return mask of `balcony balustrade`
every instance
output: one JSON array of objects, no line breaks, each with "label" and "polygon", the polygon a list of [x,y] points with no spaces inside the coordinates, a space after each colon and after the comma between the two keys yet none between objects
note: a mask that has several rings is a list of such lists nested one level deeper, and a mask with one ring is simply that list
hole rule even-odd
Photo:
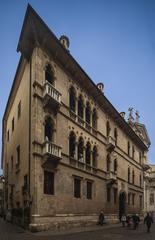
[{"label": "balcony balustrade", "polygon": [[43,94],[44,101],[44,105],[50,107],[59,108],[61,104],[61,94],[54,86],[47,82],[46,82],[44,86],[44,96]]}]

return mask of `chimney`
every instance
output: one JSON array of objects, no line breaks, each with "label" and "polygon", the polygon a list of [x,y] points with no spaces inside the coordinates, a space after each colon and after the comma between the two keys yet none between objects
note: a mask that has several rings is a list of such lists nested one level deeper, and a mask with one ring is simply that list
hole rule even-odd
[{"label": "chimney", "polygon": [[99,90],[103,93],[104,88],[104,84],[102,83],[98,83],[97,86]]}]

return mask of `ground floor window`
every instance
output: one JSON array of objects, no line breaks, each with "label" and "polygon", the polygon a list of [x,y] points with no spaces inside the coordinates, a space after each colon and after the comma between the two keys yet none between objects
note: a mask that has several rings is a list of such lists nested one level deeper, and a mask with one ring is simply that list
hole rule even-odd
[{"label": "ground floor window", "polygon": [[74,178],[74,197],[76,198],[80,198],[81,196],[81,179],[79,178]]},{"label": "ground floor window", "polygon": [[87,199],[92,199],[92,182],[87,181]]},{"label": "ground floor window", "polygon": [[45,171],[44,172],[44,194],[46,194],[53,195],[54,193],[54,174],[53,172]]},{"label": "ground floor window", "polygon": [[114,193],[114,204],[118,203],[117,202],[117,197],[118,193],[117,188],[115,188],[113,189]]}]

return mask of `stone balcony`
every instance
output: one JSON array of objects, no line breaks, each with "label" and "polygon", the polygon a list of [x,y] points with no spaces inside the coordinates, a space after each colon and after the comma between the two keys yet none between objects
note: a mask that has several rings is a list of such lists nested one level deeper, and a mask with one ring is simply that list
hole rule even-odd
[{"label": "stone balcony", "polygon": [[108,184],[113,184],[117,182],[117,174],[118,173],[114,172],[111,171],[107,173],[107,178]]},{"label": "stone balcony", "polygon": [[116,141],[115,140],[112,136],[108,136],[107,139],[107,150],[110,152],[112,152],[114,149],[116,145]]},{"label": "stone balcony", "polygon": [[54,86],[47,82],[46,82],[44,86],[44,91],[43,96],[44,102],[44,106],[51,107],[57,109],[60,107],[61,103],[61,94]]},{"label": "stone balcony", "polygon": [[43,164],[42,164],[43,166],[48,165],[48,166],[57,167],[58,164],[61,159],[62,158],[61,153],[62,148],[54,143],[47,141],[43,144]]}]

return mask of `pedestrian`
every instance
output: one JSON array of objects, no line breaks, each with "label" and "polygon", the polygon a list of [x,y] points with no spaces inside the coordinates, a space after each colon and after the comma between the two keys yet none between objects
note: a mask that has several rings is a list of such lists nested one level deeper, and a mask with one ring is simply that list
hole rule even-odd
[{"label": "pedestrian", "polygon": [[138,215],[139,214],[135,214],[132,216],[133,222],[133,229],[136,230],[137,229],[139,225],[140,219]]},{"label": "pedestrian", "polygon": [[132,220],[130,215],[127,215],[126,219],[127,227],[129,227],[130,229],[132,222]]},{"label": "pedestrian", "polygon": [[123,214],[121,218],[122,226],[125,227],[126,219],[126,215]]},{"label": "pedestrian", "polygon": [[101,210],[100,214],[99,215],[97,224],[103,226],[101,225],[105,224],[105,219],[103,211]]},{"label": "pedestrian", "polygon": [[147,228],[147,232],[150,233],[150,229],[153,222],[153,218],[152,217],[148,212],[146,216],[144,219],[144,225],[146,223]]}]

